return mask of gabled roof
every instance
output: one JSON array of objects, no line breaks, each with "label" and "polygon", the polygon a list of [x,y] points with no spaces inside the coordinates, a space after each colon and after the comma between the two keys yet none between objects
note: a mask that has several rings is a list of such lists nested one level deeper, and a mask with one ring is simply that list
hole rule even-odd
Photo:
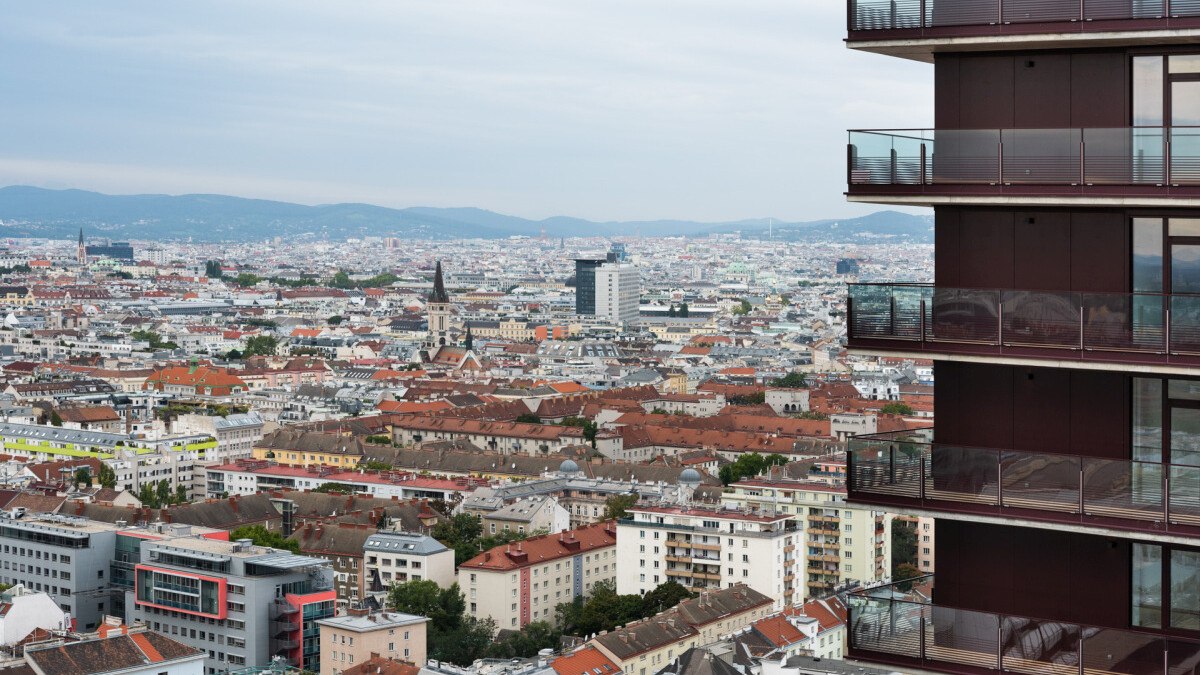
[{"label": "gabled roof", "polygon": [[592,646],[586,646],[570,654],[564,655],[552,661],[550,665],[558,675],[615,675],[621,671],[620,667],[601,652]]},{"label": "gabled roof", "polygon": [[150,664],[166,669],[167,664],[202,655],[201,651],[155,632],[145,632],[66,644],[42,649],[26,648],[25,657],[41,675],[86,675],[94,673],[104,673],[145,667]]}]

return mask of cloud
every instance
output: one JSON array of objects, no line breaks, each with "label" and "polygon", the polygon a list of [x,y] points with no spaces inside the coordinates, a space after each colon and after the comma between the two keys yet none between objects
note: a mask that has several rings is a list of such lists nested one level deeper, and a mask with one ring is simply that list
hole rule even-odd
[{"label": "cloud", "polygon": [[845,128],[925,126],[932,122],[932,72],[930,67],[844,49],[844,4],[833,0],[720,2],[713,0],[611,0],[598,4],[555,0],[396,0],[347,3],[265,0],[256,3],[42,2],[11,10],[0,30],[1,85],[8,124],[0,133],[3,179],[45,185],[52,181],[119,192],[219,192],[311,202],[367,200],[389,205],[472,205],[530,217],[567,214],[600,219],[690,218],[712,220],[760,216],[813,218],[869,211],[843,202]]}]

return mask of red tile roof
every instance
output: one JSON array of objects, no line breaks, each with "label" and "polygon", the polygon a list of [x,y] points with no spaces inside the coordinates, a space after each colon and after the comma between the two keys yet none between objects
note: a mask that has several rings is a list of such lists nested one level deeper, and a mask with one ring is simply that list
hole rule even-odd
[{"label": "red tile roof", "polygon": [[528,565],[569,557],[602,548],[615,546],[617,540],[614,521],[606,521],[563,532],[534,537],[512,544],[497,546],[463,563],[460,568],[475,569],[483,571],[505,571],[519,569]]},{"label": "red tile roof", "polygon": [[577,651],[560,657],[550,663],[551,667],[560,675],[607,675],[621,672],[619,666],[594,647],[586,646]]}]

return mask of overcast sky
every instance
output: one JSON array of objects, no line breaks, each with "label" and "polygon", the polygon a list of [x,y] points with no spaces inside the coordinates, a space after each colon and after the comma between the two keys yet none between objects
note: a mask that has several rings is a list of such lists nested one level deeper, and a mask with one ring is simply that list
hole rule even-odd
[{"label": "overcast sky", "polygon": [[569,215],[601,220],[679,218],[711,221],[757,217],[801,219],[855,215],[882,208],[844,203],[845,129],[923,127],[932,124],[932,66],[844,49],[845,0],[294,0],[39,2],[7,3],[0,32],[0,184],[75,187],[113,193],[210,192],[310,203],[361,201],[390,206],[475,206],[526,217]]}]

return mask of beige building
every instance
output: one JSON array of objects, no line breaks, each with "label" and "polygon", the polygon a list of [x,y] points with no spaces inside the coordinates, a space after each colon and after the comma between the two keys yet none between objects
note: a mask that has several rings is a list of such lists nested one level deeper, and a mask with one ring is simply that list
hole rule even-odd
[{"label": "beige building", "polygon": [[891,514],[847,503],[845,484],[831,484],[824,482],[754,478],[734,483],[723,497],[724,505],[763,513],[774,513],[794,518],[803,534],[804,560],[797,570],[802,576],[805,599],[830,596],[836,587],[852,582],[867,583],[884,580],[891,575]]},{"label": "beige building", "polygon": [[617,570],[616,528],[612,520],[556,534],[548,534],[493,548],[463,563],[458,569],[458,582],[466,597],[468,614],[479,619],[494,618],[499,629],[519,629],[534,621],[556,622],[555,609],[559,604],[590,595],[593,585],[602,581],[615,583]]},{"label": "beige building", "polygon": [[619,666],[622,672],[628,675],[648,675],[661,671],[674,659],[690,648],[707,645],[744,630],[748,625],[765,617],[772,611],[773,601],[768,597],[743,584],[737,584],[717,591],[701,593],[698,597],[682,601],[675,607],[667,611],[598,636],[587,643]]},{"label": "beige building", "polygon": [[419,667],[425,665],[427,650],[427,617],[394,612],[381,612],[371,613],[366,610],[352,609],[348,615],[318,621],[320,636],[320,674],[325,675],[336,675],[368,660],[372,654],[410,662]]}]

